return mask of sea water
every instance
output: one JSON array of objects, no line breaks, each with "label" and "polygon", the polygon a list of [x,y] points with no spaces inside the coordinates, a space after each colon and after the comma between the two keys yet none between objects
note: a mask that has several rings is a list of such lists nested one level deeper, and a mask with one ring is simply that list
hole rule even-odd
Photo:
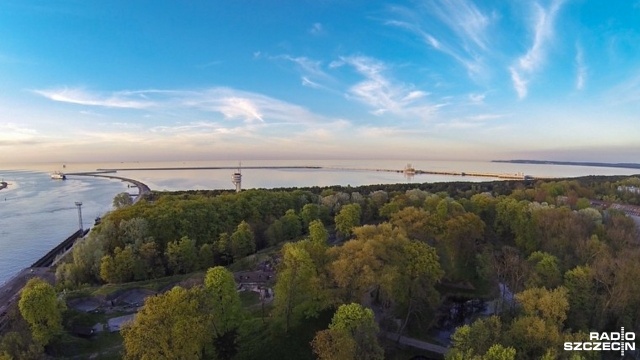
[{"label": "sea water", "polygon": [[88,177],[71,177],[67,180],[52,180],[47,172],[29,171],[12,171],[0,170],[0,178],[9,184],[7,188],[0,191],[0,285],[22,269],[29,266],[66,238],[79,229],[80,224],[76,202],[82,202],[81,210],[84,229],[92,226],[95,218],[112,209],[112,200],[116,194],[128,190],[127,185],[119,180],[110,180]]},{"label": "sea water", "polygon": [[[137,190],[118,180],[69,175],[67,180],[52,180],[48,174],[54,170],[62,170],[69,173],[108,168],[124,169],[158,167],[168,168],[217,166],[226,167],[240,166],[237,162],[225,161],[191,161],[185,162],[71,163],[62,168],[60,164],[0,165],[0,179],[9,183],[9,187],[0,191],[0,284],[41,257],[79,228],[78,212],[75,202],[82,202],[81,208],[84,228],[92,226],[95,218],[111,210],[113,197],[124,190],[137,195]],[[259,161],[242,161],[242,166],[320,166],[322,169],[242,169],[242,188],[264,188],[348,185],[355,186],[377,184],[465,181],[489,181],[494,179],[482,177],[431,175],[416,175],[408,178],[401,172],[374,171],[375,169],[388,170],[403,170],[407,162],[392,160],[381,161],[371,160],[315,160]],[[640,170],[628,169],[574,166],[452,161],[419,161],[410,161],[415,169],[429,171],[478,172],[513,174],[521,173],[538,177],[572,177],[590,175],[625,175],[638,174]],[[113,175],[142,181],[154,190],[234,189],[231,176],[235,169],[211,170],[120,170]]]}]

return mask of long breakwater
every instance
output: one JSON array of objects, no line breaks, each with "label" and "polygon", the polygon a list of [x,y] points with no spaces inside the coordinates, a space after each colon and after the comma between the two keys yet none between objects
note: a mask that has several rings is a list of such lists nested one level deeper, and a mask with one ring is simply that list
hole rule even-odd
[{"label": "long breakwater", "polygon": [[[203,166],[197,167],[191,166],[189,167],[142,167],[120,168],[103,168],[97,169],[97,173],[111,173],[119,171],[160,171],[215,170],[233,170],[254,169],[293,170],[297,169],[302,170],[322,170],[345,171],[362,171],[402,173],[409,176],[424,174],[433,175],[438,175],[480,177],[499,179],[520,180],[536,179],[532,176],[526,175],[522,173],[502,173],[480,172],[448,171],[423,170],[410,168],[400,169],[366,168],[344,167],[310,166]],[[92,173],[85,173],[88,175]]]}]

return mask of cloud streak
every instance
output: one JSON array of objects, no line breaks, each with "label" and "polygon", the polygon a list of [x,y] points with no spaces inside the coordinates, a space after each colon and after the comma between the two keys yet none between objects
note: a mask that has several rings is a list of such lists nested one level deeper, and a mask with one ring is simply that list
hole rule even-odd
[{"label": "cloud streak", "polygon": [[544,9],[538,4],[534,4],[534,8],[533,43],[526,53],[518,58],[515,64],[509,67],[512,81],[519,98],[522,99],[527,96],[529,83],[532,76],[542,65],[545,59],[546,45],[554,36],[554,24],[558,13],[563,3],[563,0],[553,0],[548,9]]},{"label": "cloud streak", "polygon": [[119,109],[144,110],[162,113],[178,111],[178,113],[191,110],[200,111],[205,115],[211,113],[217,113],[227,120],[238,120],[248,123],[282,122],[289,123],[322,122],[328,119],[311,112],[303,107],[260,94],[222,87],[217,87],[201,90],[149,90],[119,91],[111,93],[101,93],[91,92],[81,89],[74,89],[66,88],[58,89],[36,90],[35,93],[54,101],[86,106],[105,107]]},{"label": "cloud streak", "polygon": [[399,83],[393,81],[385,75],[387,68],[384,63],[375,59],[363,56],[341,57],[341,63],[351,66],[359,74],[364,77],[364,80],[352,86],[348,91],[348,96],[357,100],[373,108],[372,113],[375,115],[382,115],[388,113],[403,116],[413,116],[422,119],[428,118],[436,111],[437,107],[429,104],[426,100],[428,93],[416,89],[412,86]]},{"label": "cloud streak", "polygon": [[484,13],[471,1],[462,0],[438,1],[426,1],[416,10],[397,7],[393,7],[393,12],[399,15],[401,20],[396,19],[386,20],[384,25],[398,27],[416,35],[418,39],[431,48],[452,57],[466,69],[470,77],[475,78],[482,76],[485,68],[483,57],[489,50],[490,46],[488,31],[492,21],[492,17]]},{"label": "cloud streak", "polygon": [[576,90],[583,90],[586,81],[587,73],[587,68],[584,62],[584,56],[582,48],[578,45],[576,45],[576,56],[575,60],[576,68]]}]

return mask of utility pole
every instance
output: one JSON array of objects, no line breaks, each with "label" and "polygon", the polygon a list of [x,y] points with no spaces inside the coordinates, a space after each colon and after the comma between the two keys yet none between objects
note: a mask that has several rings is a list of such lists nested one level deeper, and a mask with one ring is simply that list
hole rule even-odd
[{"label": "utility pole", "polygon": [[78,210],[78,217],[79,225],[79,229],[82,236],[83,230],[82,212],[81,210],[82,202],[75,202],[75,204]]}]

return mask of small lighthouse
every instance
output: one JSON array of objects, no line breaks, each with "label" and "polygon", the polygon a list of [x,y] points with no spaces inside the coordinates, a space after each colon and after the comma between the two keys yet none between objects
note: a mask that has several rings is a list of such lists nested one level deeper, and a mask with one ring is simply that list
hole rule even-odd
[{"label": "small lighthouse", "polygon": [[241,168],[241,164],[239,164],[238,170],[232,176],[232,182],[235,186],[236,188],[236,192],[240,192],[241,190],[241,179],[242,177],[240,169]]}]

